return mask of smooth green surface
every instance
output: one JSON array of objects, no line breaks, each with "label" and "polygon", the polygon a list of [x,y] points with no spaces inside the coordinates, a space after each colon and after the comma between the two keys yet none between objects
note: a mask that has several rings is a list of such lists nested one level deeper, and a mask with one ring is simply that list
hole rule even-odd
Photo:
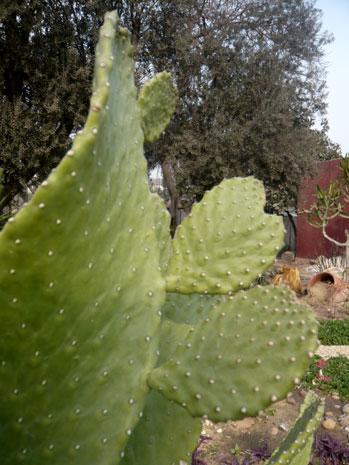
[{"label": "smooth green surface", "polygon": [[247,287],[267,268],[272,264],[277,253],[283,245],[284,230],[281,216],[264,214],[265,195],[262,183],[251,177],[225,180],[218,186],[205,194],[201,202],[193,206],[191,213],[177,229],[173,243],[173,252],[166,277],[167,291],[189,294],[193,293],[228,294]]},{"label": "smooth green surface", "polygon": [[182,345],[186,338],[189,332],[193,328],[189,325],[176,323],[166,319],[163,319],[161,323],[161,328],[159,342],[159,347],[157,365],[162,364],[169,360],[172,354],[174,353],[178,346]]},{"label": "smooth green surface", "polygon": [[154,219],[154,227],[155,233],[158,243],[158,247],[160,254],[160,264],[161,272],[165,274],[168,264],[172,249],[171,239],[170,232],[170,225],[171,219],[170,215],[165,206],[163,199],[157,194],[153,192],[152,196],[152,200],[154,205],[155,212]]},{"label": "smooth green surface", "polygon": [[146,142],[153,142],[160,137],[161,134],[165,129],[174,113],[177,101],[177,92],[172,83],[170,73],[162,72],[157,74],[151,79],[147,81],[141,90],[138,101],[141,110],[142,118],[142,125]]},{"label": "smooth green surface", "polygon": [[119,26],[116,14],[107,14],[96,54],[94,89],[89,116],[82,132],[76,136],[73,146],[56,170],[37,191],[31,202],[8,223],[0,235],[0,452],[2,465],[28,464],[33,465],[103,465],[116,464],[143,407],[147,391],[146,374],[155,362],[156,336],[160,321],[158,312],[164,299],[164,282],[158,269],[159,255],[154,229],[154,205],[147,186],[147,169],[143,154],[143,137],[140,111],[137,105],[133,76],[132,50],[127,31]]},{"label": "smooth green surface", "polygon": [[243,291],[212,309],[208,317],[194,325],[168,361],[151,372],[148,382],[152,387],[161,391],[168,399],[172,399],[187,408],[193,416],[207,415],[212,421],[223,421],[255,415],[274,401],[285,397],[299,380],[309,364],[309,357],[317,346],[317,323],[310,310],[296,302],[292,291],[279,287],[268,286],[263,288],[254,288],[247,292]]},{"label": "smooth green surface", "polygon": [[308,465],[311,457],[311,450],[314,437],[314,433],[319,425],[324,412],[324,404],[314,393],[308,393],[301,408],[300,414],[295,424],[291,429],[286,437],[272,455],[265,465]]},{"label": "smooth green surface", "polygon": [[[179,464],[180,459],[189,463],[191,454],[195,448],[202,428],[201,419],[193,418],[187,410],[173,401],[167,399],[156,390],[151,390],[147,397],[146,404],[141,418],[135,429],[130,436],[125,453],[125,457],[120,465],[166,465]],[[175,323],[163,317],[161,324],[157,364],[163,364],[183,341],[191,328],[189,325]]]},{"label": "smooth green surface", "polygon": [[172,401],[168,400],[156,391],[151,390],[147,398],[147,401],[142,418],[138,424],[127,445],[125,457],[122,461],[120,465],[178,465],[180,460],[190,463],[192,453],[196,446],[202,427],[200,419],[194,418],[182,407]]},{"label": "smooth green surface", "polygon": [[322,344],[327,345],[349,345],[349,320],[324,320],[320,322],[319,331],[319,339]]},{"label": "smooth green surface", "polygon": [[219,302],[223,301],[227,298],[223,296],[216,296],[197,294],[186,295],[186,294],[167,293],[165,303],[162,308],[162,312],[165,318],[177,323],[194,324],[210,315],[211,311],[216,307]]}]

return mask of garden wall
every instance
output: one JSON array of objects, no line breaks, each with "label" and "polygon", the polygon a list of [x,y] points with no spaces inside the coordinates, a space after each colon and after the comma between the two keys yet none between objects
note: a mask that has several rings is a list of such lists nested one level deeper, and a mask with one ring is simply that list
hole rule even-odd
[{"label": "garden wall", "polygon": [[[328,186],[330,182],[336,178],[340,171],[339,167],[340,159],[318,162],[316,175],[312,178],[304,178],[300,186],[298,196],[297,238],[296,239],[296,253],[297,257],[308,258],[315,258],[320,255],[329,257],[344,254],[344,247],[339,247],[324,238],[320,229],[314,228],[308,224],[305,213],[298,213],[308,208],[314,203],[314,194],[317,184],[323,188]],[[332,220],[326,230],[330,236],[341,242],[345,242],[345,229],[349,229],[349,220],[341,218],[337,218]]]}]

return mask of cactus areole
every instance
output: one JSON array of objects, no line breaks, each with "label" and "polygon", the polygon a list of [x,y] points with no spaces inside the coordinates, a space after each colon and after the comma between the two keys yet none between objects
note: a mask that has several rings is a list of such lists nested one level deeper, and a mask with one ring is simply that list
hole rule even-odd
[{"label": "cactus areole", "polygon": [[[153,141],[163,132],[175,108],[176,93],[168,73],[159,73],[143,87],[138,98],[134,83],[132,51],[128,32],[121,27],[116,12],[107,13],[99,36],[90,109],[87,121],[59,166],[38,189],[30,202],[11,219],[0,234],[0,447],[1,464],[56,465],[173,465],[189,458],[200,432],[202,415],[217,421],[252,415],[288,393],[307,367],[309,354],[316,346],[316,323],[306,307],[298,304],[289,290],[271,287],[248,289],[256,276],[271,264],[283,241],[283,227],[280,219],[264,213],[264,191],[260,182],[252,178],[226,180],[207,194],[178,229],[174,239],[170,239],[168,214],[160,198],[149,192],[143,148],[144,140]],[[306,420],[298,423],[306,428]]]}]

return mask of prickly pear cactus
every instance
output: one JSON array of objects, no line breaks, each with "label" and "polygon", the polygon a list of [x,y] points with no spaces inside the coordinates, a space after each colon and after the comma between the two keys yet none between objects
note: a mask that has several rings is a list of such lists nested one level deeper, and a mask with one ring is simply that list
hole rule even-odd
[{"label": "prickly pear cactus", "polygon": [[148,389],[146,377],[155,362],[156,338],[160,319],[159,312],[165,296],[164,281],[159,270],[159,249],[155,232],[155,202],[147,187],[147,169],[143,154],[143,136],[141,116],[133,80],[132,50],[127,31],[120,27],[115,13],[106,16],[97,51],[94,87],[90,110],[85,127],[76,137],[73,145],[57,169],[38,190],[30,203],[10,221],[1,233],[0,248],[0,290],[1,364],[0,371],[1,425],[0,446],[2,463],[55,464],[74,463],[103,465],[117,462],[142,411]]},{"label": "prickly pear cactus", "polygon": [[236,419],[254,413],[287,394],[307,366],[309,353],[316,348],[316,322],[306,308],[296,303],[290,290],[270,287],[247,290],[254,278],[269,265],[282,244],[283,230],[280,219],[263,213],[264,194],[260,183],[252,178],[227,180],[207,194],[178,229],[174,241],[170,239],[168,215],[158,196],[149,193],[142,142],[155,140],[163,131],[174,110],[176,93],[166,72],[156,76],[140,93],[138,100],[133,78],[132,50],[127,31],[120,26],[116,13],[108,13],[100,33],[90,110],[85,126],[60,164],[36,192],[31,201],[11,219],[0,234],[0,448],[1,464],[56,465],[139,465],[170,465],[188,459],[198,437],[202,414],[214,420]]},{"label": "prickly pear cactus", "polygon": [[311,453],[314,436],[314,433],[319,425],[324,413],[324,402],[313,393],[308,393],[301,408],[301,412],[295,424],[278,448],[274,452],[271,457],[266,463],[266,465],[308,465],[311,457]]}]

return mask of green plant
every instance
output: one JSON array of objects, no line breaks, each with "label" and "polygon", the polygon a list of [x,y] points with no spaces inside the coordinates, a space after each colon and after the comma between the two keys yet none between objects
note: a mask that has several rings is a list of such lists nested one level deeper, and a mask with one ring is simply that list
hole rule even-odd
[{"label": "green plant", "polygon": [[[144,86],[137,101],[133,78],[132,49],[127,31],[119,25],[116,13],[108,13],[100,33],[90,111],[85,126],[58,167],[36,192],[30,203],[8,222],[0,234],[0,343],[1,455],[3,465],[79,464],[170,464],[190,456],[200,432],[202,415],[218,421],[254,415],[289,392],[307,367],[309,354],[317,345],[316,322],[308,308],[296,302],[292,293],[286,289],[269,286],[247,290],[258,274],[271,264],[282,243],[283,230],[280,218],[265,214],[263,210],[265,199],[262,184],[252,178],[227,180],[207,194],[178,229],[172,242],[170,238],[168,215],[159,197],[149,192],[146,165],[143,155],[143,141],[155,139],[162,132],[174,110],[176,95],[167,73],[161,73]],[[297,423],[297,431],[305,433],[321,407],[317,399],[312,399],[306,420]]]},{"label": "green plant", "polygon": [[231,448],[230,452],[233,456],[237,456],[238,457],[241,453],[241,449],[239,445],[238,444],[234,444],[236,445],[232,448]]},{"label": "green plant", "polygon": [[317,388],[330,393],[337,393],[344,400],[349,400],[349,387],[348,383],[349,375],[349,359],[342,357],[334,357],[329,359],[323,364],[322,375],[319,375],[319,362],[323,361],[320,356],[315,356],[308,370],[303,379],[302,383],[305,388],[313,389]]},{"label": "green plant", "polygon": [[320,322],[319,331],[319,339],[322,344],[327,345],[349,345],[349,320],[324,320]]}]

